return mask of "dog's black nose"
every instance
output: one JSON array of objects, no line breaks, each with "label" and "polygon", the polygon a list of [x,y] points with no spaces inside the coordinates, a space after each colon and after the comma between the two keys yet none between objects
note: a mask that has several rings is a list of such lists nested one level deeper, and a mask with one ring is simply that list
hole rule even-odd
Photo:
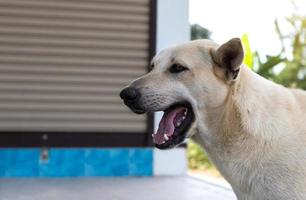
[{"label": "dog's black nose", "polygon": [[122,99],[128,101],[133,101],[137,99],[138,96],[139,98],[139,91],[136,89],[132,87],[130,87],[123,89],[120,93],[121,100]]}]

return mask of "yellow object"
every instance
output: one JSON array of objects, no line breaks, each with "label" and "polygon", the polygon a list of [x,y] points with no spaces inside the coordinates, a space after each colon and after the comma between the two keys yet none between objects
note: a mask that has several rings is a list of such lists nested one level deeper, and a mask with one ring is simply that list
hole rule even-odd
[{"label": "yellow object", "polygon": [[253,55],[250,45],[248,37],[248,36],[246,33],[242,35],[242,42],[244,49],[244,54],[245,52],[243,63],[248,66],[248,67],[252,69],[253,67]]}]

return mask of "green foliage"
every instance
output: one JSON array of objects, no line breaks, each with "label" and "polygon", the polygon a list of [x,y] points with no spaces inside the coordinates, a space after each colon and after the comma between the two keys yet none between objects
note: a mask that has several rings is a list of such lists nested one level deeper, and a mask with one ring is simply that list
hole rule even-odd
[{"label": "green foliage", "polygon": [[274,67],[275,67],[279,64],[287,60],[284,58],[282,58],[281,54],[274,56],[265,55],[265,60],[267,61],[263,62],[261,60],[258,52],[255,52],[254,57],[254,59],[258,66],[255,70],[257,73],[267,78],[272,80],[276,79],[277,74],[273,71]]},{"label": "green foliage", "polygon": [[201,39],[209,39],[211,35],[211,32],[207,29],[197,24],[192,24],[191,27],[191,38],[192,40]]},{"label": "green foliage", "polygon": [[213,167],[213,164],[211,163],[203,149],[197,144],[193,141],[191,139],[188,143],[187,152],[188,163],[189,169],[203,170],[208,169]]},{"label": "green foliage", "polygon": [[279,22],[275,19],[275,28],[280,40],[282,47],[279,54],[274,56],[268,55],[264,56],[263,62],[260,55],[258,52],[255,52],[254,57],[254,68],[257,73],[269,79],[288,87],[297,88],[295,87],[306,89],[306,16],[294,15],[286,19],[287,25],[291,25],[291,31],[287,34],[283,34],[280,27]]}]

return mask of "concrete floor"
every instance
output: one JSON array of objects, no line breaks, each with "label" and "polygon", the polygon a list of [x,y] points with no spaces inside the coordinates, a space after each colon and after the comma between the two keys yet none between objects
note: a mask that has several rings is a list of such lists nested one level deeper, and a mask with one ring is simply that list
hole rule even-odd
[{"label": "concrete floor", "polygon": [[131,178],[82,178],[60,179],[0,179],[0,200],[143,200],[205,200],[234,200],[236,199],[232,191],[228,188],[207,182],[187,176],[183,176],[181,177],[163,177]]}]

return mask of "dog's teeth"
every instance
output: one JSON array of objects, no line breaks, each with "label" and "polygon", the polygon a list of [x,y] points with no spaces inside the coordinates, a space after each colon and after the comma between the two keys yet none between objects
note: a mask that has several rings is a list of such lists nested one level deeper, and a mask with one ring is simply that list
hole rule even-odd
[{"label": "dog's teeth", "polygon": [[181,118],[184,120],[187,118],[184,116]]},{"label": "dog's teeth", "polygon": [[179,127],[181,124],[181,122],[179,121],[176,123],[176,127]]},{"label": "dog's teeth", "polygon": [[161,143],[164,144],[166,142],[164,141]]},{"label": "dog's teeth", "polygon": [[164,134],[164,138],[167,142],[169,140],[169,136],[168,138],[167,134]]},{"label": "dog's teeth", "polygon": [[154,135],[154,134],[151,135],[153,139]]}]

